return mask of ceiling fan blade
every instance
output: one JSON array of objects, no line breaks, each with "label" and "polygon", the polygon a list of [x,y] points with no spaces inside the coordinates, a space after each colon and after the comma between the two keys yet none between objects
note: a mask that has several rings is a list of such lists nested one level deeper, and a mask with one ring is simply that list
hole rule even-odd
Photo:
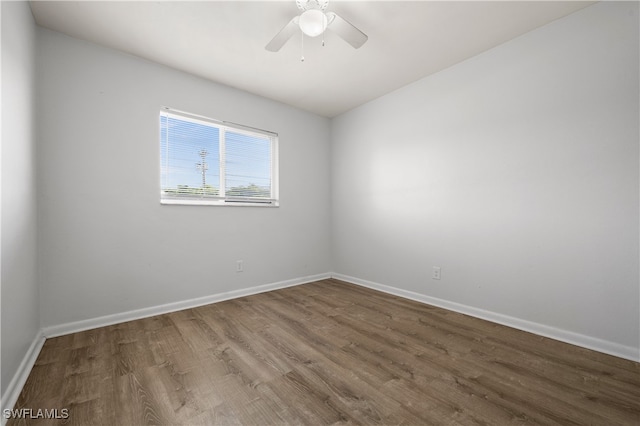
[{"label": "ceiling fan blade", "polygon": [[330,30],[334,32],[355,48],[359,48],[368,40],[368,36],[350,23],[333,12],[327,12],[326,14],[329,20],[328,27]]},{"label": "ceiling fan blade", "polygon": [[276,52],[280,50],[284,45],[296,32],[299,28],[298,21],[299,17],[295,16],[290,22],[285,25],[282,29],[265,47],[265,49],[272,52]]}]

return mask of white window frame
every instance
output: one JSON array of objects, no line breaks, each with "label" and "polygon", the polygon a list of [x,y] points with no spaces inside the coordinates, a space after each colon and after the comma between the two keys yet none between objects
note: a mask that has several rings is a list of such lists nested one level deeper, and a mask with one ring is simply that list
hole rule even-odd
[{"label": "white window frame", "polygon": [[[160,203],[166,205],[189,205],[222,206],[279,207],[279,192],[278,133],[225,121],[220,121],[206,117],[166,107],[160,107],[158,134],[158,141],[162,144],[160,131],[161,119],[163,115],[206,125],[217,127],[219,131],[219,169],[220,173],[219,184],[219,196],[200,197],[185,195],[173,195],[165,193],[162,188],[162,181],[160,187]],[[270,198],[259,198],[226,196],[225,153],[225,134],[227,130],[250,136],[268,137],[270,141],[271,167],[270,173],[271,189]],[[162,177],[162,165],[161,163],[160,178]],[[160,152],[160,160],[162,160],[162,153]]]}]

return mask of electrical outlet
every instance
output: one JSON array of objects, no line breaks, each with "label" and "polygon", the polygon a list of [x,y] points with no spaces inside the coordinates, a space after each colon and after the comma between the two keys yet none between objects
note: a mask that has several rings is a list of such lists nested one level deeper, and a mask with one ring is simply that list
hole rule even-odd
[{"label": "electrical outlet", "polygon": [[243,272],[243,260],[237,260],[236,263],[236,272]]},{"label": "electrical outlet", "polygon": [[441,278],[441,267],[437,266],[434,266],[433,268],[432,275],[432,279],[436,280],[440,280]]}]

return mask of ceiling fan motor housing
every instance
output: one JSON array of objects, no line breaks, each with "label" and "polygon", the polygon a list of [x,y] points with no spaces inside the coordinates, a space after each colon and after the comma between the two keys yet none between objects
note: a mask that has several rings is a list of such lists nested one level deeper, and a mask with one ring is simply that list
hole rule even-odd
[{"label": "ceiling fan motor housing", "polygon": [[296,4],[299,9],[304,11],[313,10],[319,10],[323,11],[327,8],[328,0],[296,0]]}]

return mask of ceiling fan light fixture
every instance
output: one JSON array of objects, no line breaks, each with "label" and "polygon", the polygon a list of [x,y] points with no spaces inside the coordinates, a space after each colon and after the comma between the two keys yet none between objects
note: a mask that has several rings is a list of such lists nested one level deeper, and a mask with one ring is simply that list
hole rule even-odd
[{"label": "ceiling fan light fixture", "polygon": [[310,37],[315,37],[323,33],[326,29],[328,24],[328,20],[326,14],[320,10],[316,9],[310,9],[302,13],[299,18],[299,26],[303,33]]}]

